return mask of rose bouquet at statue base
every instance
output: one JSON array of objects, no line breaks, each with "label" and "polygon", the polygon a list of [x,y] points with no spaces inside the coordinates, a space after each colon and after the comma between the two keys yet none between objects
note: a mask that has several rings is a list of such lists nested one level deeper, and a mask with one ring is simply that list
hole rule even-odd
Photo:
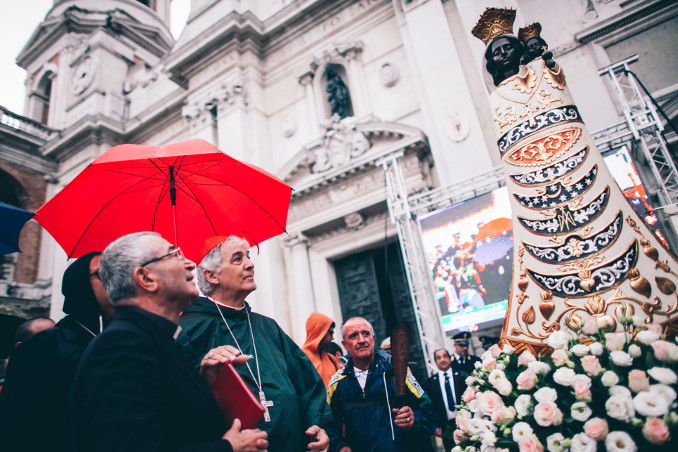
[{"label": "rose bouquet at statue base", "polygon": [[547,343],[554,351],[547,357],[535,357],[528,350],[518,355],[510,345],[494,346],[482,355],[482,363],[477,363],[475,372],[467,379],[468,387],[462,397],[463,403],[458,406],[457,427],[452,433],[456,446],[452,451],[533,451],[566,452],[677,450],[678,426],[677,402],[678,380],[678,344],[659,335],[659,326],[634,326],[641,322],[638,318],[622,316],[618,318],[624,327],[623,331],[613,333],[597,327],[594,317],[577,331],[555,331]]}]

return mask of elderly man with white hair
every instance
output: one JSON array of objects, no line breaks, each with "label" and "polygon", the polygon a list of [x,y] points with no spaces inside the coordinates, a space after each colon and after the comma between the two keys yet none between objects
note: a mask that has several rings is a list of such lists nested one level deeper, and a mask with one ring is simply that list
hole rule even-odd
[{"label": "elderly man with white hair", "polygon": [[205,373],[215,364],[232,360],[238,356],[249,355],[251,359],[236,369],[267,410],[258,427],[268,433],[269,450],[283,452],[308,450],[327,450],[329,443],[328,435],[319,426],[331,419],[324,384],[310,360],[273,319],[253,312],[245,298],[257,288],[254,278],[254,265],[250,258],[248,240],[235,236],[218,236],[207,239],[199,253],[197,276],[199,288],[206,297],[200,298],[185,310],[179,322],[182,328],[178,341],[195,366]]}]

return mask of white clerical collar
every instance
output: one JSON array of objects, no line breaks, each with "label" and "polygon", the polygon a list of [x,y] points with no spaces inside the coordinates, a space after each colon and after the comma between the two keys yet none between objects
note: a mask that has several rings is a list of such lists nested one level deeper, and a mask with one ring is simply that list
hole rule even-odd
[{"label": "white clerical collar", "polygon": [[206,297],[212,302],[217,305],[223,307],[236,311],[242,311],[247,306],[243,302],[243,306],[238,308],[230,306],[216,300],[211,297]]}]

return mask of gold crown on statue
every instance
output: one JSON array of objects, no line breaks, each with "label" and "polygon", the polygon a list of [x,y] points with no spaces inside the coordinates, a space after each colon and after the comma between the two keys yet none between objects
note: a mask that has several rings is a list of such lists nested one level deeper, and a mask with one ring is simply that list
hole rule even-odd
[{"label": "gold crown on statue", "polygon": [[519,29],[518,38],[521,42],[526,43],[530,39],[536,37],[541,37],[540,34],[542,30],[541,24],[537,22],[526,26]]},{"label": "gold crown on statue", "polygon": [[513,34],[513,24],[515,20],[516,10],[507,8],[487,8],[480,18],[475,26],[471,31],[472,35],[483,41],[487,46],[492,39],[501,35],[508,34]]}]

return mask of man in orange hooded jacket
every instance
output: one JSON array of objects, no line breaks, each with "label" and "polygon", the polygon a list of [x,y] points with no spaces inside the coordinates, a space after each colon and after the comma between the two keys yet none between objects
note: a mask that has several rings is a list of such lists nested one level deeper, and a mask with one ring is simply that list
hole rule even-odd
[{"label": "man in orange hooded jacket", "polygon": [[331,318],[319,313],[312,313],[307,320],[306,325],[307,337],[302,349],[309,358],[318,372],[324,383],[327,388],[332,376],[341,368],[335,357],[330,354],[326,353],[325,349],[332,340],[334,332],[335,323]]}]

